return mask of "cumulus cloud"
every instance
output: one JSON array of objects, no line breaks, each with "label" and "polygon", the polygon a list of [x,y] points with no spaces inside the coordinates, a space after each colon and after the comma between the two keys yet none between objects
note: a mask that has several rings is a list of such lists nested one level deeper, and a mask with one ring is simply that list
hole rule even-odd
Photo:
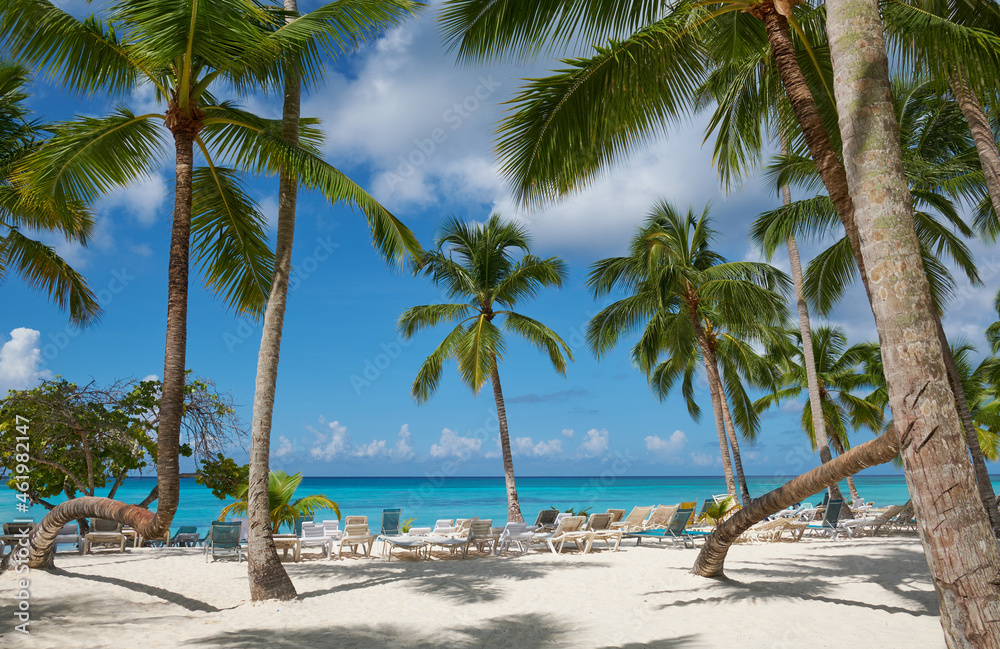
[{"label": "cumulus cloud", "polygon": [[[310,449],[309,453],[312,458],[325,461],[330,461],[339,455],[343,455],[349,444],[349,437],[346,426],[341,425],[337,420],[325,424],[329,432],[320,432],[311,427],[307,427],[317,435],[318,444]],[[321,417],[320,424],[324,423]]]},{"label": "cumulus cloud", "polygon": [[556,439],[535,443],[531,437],[520,437],[514,439],[512,445],[512,454],[541,457],[558,455],[562,453],[562,440]]},{"label": "cumulus cloud", "polygon": [[568,438],[572,438],[574,435],[574,429],[563,429],[561,432],[562,435]]},{"label": "cumulus cloud", "polygon": [[482,441],[474,437],[464,437],[449,428],[443,428],[439,443],[431,445],[430,452],[430,456],[435,458],[450,457],[455,457],[461,459],[465,459],[476,453],[481,449]]},{"label": "cumulus cloud", "polygon": [[134,219],[143,226],[150,226],[156,222],[169,194],[167,182],[161,175],[157,174],[140,179],[125,187],[116,189],[105,196],[101,202],[101,207],[107,210],[113,209],[120,210]]},{"label": "cumulus cloud", "polygon": [[586,457],[596,457],[606,452],[609,444],[609,434],[607,429],[590,429],[584,434],[583,439],[579,447],[579,452]]},{"label": "cumulus cloud", "polygon": [[661,438],[658,434],[645,437],[645,443],[646,449],[652,453],[668,456],[675,456],[683,450],[687,442],[687,435],[682,431],[676,429],[673,433],[665,438]]},{"label": "cumulus cloud", "polygon": [[407,460],[414,456],[408,424],[403,425],[398,433],[395,444],[390,446],[389,441],[384,439],[374,439],[369,442],[356,444],[352,442],[347,427],[336,421],[326,423],[321,416],[320,424],[325,426],[326,430],[318,430],[311,426],[306,426],[316,437],[315,445],[308,452],[313,459],[328,461],[338,458],[383,459],[395,461]]},{"label": "cumulus cloud", "polygon": [[700,452],[692,452],[690,456],[692,463],[697,466],[704,466],[721,465],[721,456],[717,455],[713,456],[709,454]]},{"label": "cumulus cloud", "polygon": [[40,369],[42,364],[42,357],[39,345],[40,331],[21,327],[10,331],[10,340],[6,341],[0,350],[0,398],[7,395],[8,390],[17,390],[31,388],[41,381],[53,377],[50,371]]},{"label": "cumulus cloud", "polygon": [[271,451],[271,456],[278,459],[284,459],[290,457],[294,452],[294,444],[285,435],[279,435],[277,448],[273,448]]}]

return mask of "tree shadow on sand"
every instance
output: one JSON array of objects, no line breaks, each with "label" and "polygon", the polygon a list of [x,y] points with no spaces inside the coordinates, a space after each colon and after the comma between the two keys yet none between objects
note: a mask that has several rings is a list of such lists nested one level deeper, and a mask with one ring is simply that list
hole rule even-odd
[{"label": "tree shadow on sand", "polygon": [[55,568],[52,573],[61,577],[109,584],[135,592],[151,596],[193,612],[218,613],[229,608],[219,608],[205,602],[191,598],[177,592],[139,582],[113,577],[81,573],[75,573]]},{"label": "tree shadow on sand", "polygon": [[[939,616],[937,596],[934,591],[912,588],[914,582],[926,588],[930,581],[927,564],[922,554],[909,543],[905,546],[879,545],[877,557],[858,553],[846,555],[823,555],[818,547],[816,555],[801,559],[776,559],[766,563],[731,559],[727,578],[705,580],[689,592],[698,594],[717,592],[715,596],[684,597],[681,591],[653,591],[647,595],[679,595],[676,600],[660,604],[660,608],[679,607],[708,603],[718,603],[743,599],[760,599],[807,600],[917,616]],[[878,585],[906,602],[896,605],[879,602],[851,600],[831,595],[842,583],[864,583]],[[885,574],[887,564],[893,566],[892,574]]]},{"label": "tree shadow on sand", "polygon": [[[577,631],[551,616],[539,614],[525,614],[486,619],[477,624],[458,627],[430,635],[397,625],[372,626],[362,625],[313,627],[294,629],[264,629],[229,631],[188,641],[184,646],[232,649],[266,646],[270,649],[299,649],[303,647],[336,647],[340,649],[467,649],[483,647],[510,647],[520,649],[547,649],[585,646]],[[675,638],[605,647],[601,649],[692,649],[698,645],[696,636],[683,636]]]}]

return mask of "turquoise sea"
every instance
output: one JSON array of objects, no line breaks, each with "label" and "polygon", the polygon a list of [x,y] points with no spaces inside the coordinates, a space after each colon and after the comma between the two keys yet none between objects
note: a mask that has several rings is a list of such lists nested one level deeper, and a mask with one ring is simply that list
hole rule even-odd
[{"label": "turquoise sea", "polygon": [[[492,518],[498,526],[506,520],[506,498],[503,477],[305,477],[296,495],[325,494],[340,505],[342,515],[368,515],[371,525],[378,526],[382,508],[400,507],[404,520],[413,517],[416,525],[431,526],[439,518]],[[587,508],[592,512],[605,510],[610,507],[629,509],[636,505],[673,504],[682,501],[701,500],[726,491],[722,477],[685,477],[681,476],[631,477],[606,475],[591,477],[521,477],[516,480],[523,516],[531,522],[540,509],[556,506],[561,510]],[[172,526],[193,525],[204,531],[227,503],[216,499],[208,489],[196,484],[193,479],[183,479],[181,489],[180,505]],[[903,503],[910,497],[902,475],[858,475],[855,479],[860,495],[878,505]],[[141,501],[155,484],[155,478],[130,478],[119,490],[116,498],[129,503]],[[752,496],[758,496],[787,482],[787,476],[748,477],[748,485]],[[0,521],[25,517],[17,512],[15,494],[3,487],[0,491]],[[33,506],[28,515],[38,521],[46,513],[42,506]],[[315,519],[334,518],[333,512],[320,512]],[[994,488],[1000,492],[1000,476],[994,476]],[[846,482],[840,486],[847,495]]]}]

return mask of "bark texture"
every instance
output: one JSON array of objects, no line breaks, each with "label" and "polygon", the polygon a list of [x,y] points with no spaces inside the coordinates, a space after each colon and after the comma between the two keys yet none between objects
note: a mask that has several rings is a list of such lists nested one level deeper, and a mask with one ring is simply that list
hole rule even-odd
[{"label": "bark texture", "polygon": [[724,389],[720,383],[717,387],[717,393],[722,412],[727,435],[732,452],[732,457],[736,480],[741,496],[742,503],[745,505],[752,499],[749,492],[743,468],[739,447],[738,439],[729,408],[727,398]]},{"label": "bark texture", "polygon": [[[248,542],[248,571],[251,599],[255,601],[270,599],[283,600],[294,599],[297,595],[296,589],[281,563],[274,544],[271,526],[268,487],[270,471],[269,461],[271,429],[281,342],[291,266],[291,257],[294,235],[297,195],[297,180],[283,168],[279,178],[279,196],[275,267],[265,311],[256,377],[250,452],[248,506],[249,519]],[[298,74],[290,71],[286,76],[282,121],[282,140],[297,146],[299,139],[301,86]],[[297,11],[296,0],[285,0],[284,8],[291,12]]]},{"label": "bark texture", "polygon": [[508,522],[524,522],[520,507],[516,488],[505,407],[497,364],[496,355],[492,356],[492,364],[491,379],[497,411],[501,449],[504,468],[504,472],[508,503]]},{"label": "bark texture", "polygon": [[720,455],[728,494],[734,498],[738,497],[722,410],[718,395],[719,391],[716,387],[722,385],[718,374],[716,358],[703,327],[696,313],[692,311],[691,316],[692,323],[696,333],[697,342],[702,352],[703,360],[710,389],[710,393],[716,425],[720,448]]},{"label": "bark texture", "polygon": [[714,533],[707,539],[696,560],[692,572],[703,577],[724,577],[724,563],[730,546],[740,535],[754,524],[779,511],[865,468],[888,462],[898,454],[899,446],[894,431],[890,429],[879,437],[853,448],[844,454],[794,479],[782,486],[757,498],[751,503],[718,525]]},{"label": "bark texture", "polygon": [[971,132],[984,175],[987,188],[996,218],[1000,218],[1000,153],[989,121],[982,105],[973,89],[969,86],[961,69],[956,67],[949,76],[949,84]]},{"label": "bark texture", "polygon": [[175,143],[175,198],[168,268],[168,296],[165,352],[157,437],[157,490],[159,501],[156,513],[107,498],[83,497],[60,504],[47,513],[31,536],[28,564],[31,569],[53,567],[54,540],[62,526],[76,519],[90,517],[106,518],[130,525],[142,536],[149,538],[161,536],[168,531],[178,505],[179,495],[179,442],[184,403],[186,342],[186,325],[192,195],[193,139],[200,129],[200,111],[195,107],[182,112],[173,101],[166,115],[166,124],[173,134]]},{"label": "bark texture", "polygon": [[1000,647],[1000,552],[977,492],[953,392],[950,387],[938,333],[939,319],[934,309],[914,227],[910,194],[902,165],[897,123],[893,112],[884,39],[877,0],[831,0],[827,2],[828,30],[834,73],[835,93],[844,145],[844,164],[853,202],[877,328],[879,333],[890,403],[921,538],[940,603],[941,620],[947,644],[951,647]]}]

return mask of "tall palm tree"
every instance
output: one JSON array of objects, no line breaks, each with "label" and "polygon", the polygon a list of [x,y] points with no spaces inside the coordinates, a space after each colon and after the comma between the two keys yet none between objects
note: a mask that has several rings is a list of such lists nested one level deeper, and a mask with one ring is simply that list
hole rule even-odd
[{"label": "tall palm tree", "polygon": [[40,144],[46,126],[34,121],[27,121],[28,110],[24,103],[27,98],[28,71],[20,64],[0,59],[0,225],[4,230],[0,237],[0,282],[11,272],[17,275],[32,288],[44,291],[60,308],[68,309],[71,321],[82,326],[93,322],[100,316],[100,306],[84,278],[50,247],[25,232],[49,232],[62,236],[68,241],[86,245],[92,230],[93,218],[85,206],[76,201],[57,202],[32,197],[27,189],[13,183],[13,172]]},{"label": "tall palm tree", "polygon": [[[18,179],[40,196],[52,196],[57,200],[90,200],[110,187],[121,186],[154,171],[164,150],[166,135],[172,140],[175,160],[175,196],[168,273],[167,329],[157,459],[159,502],[156,514],[109,499],[78,498],[49,512],[34,534],[29,565],[39,567],[50,563],[54,538],[65,521],[93,515],[133,525],[144,536],[157,536],[167,530],[177,508],[179,432],[183,403],[189,252],[193,237],[197,261],[208,286],[238,312],[259,315],[263,309],[273,271],[262,213],[246,193],[237,171],[274,174],[284,167],[292,171],[304,186],[322,191],[328,200],[358,205],[368,218],[377,247],[390,256],[397,254],[412,235],[363,190],[319,157],[314,122],[302,130],[300,147],[283,141],[280,121],[263,119],[215,96],[209,89],[215,81],[227,81],[240,92],[277,87],[283,82],[282,61],[294,61],[309,82],[318,80],[324,42],[342,46],[378,29],[377,14],[358,11],[358,2],[333,2],[288,25],[283,12],[269,10],[250,0],[230,0],[207,4],[189,0],[166,4],[147,0],[118,0],[102,17],[78,20],[45,0],[13,0],[0,7],[0,25],[11,53],[45,68],[69,90],[123,96],[144,83],[153,86],[163,111],[137,115],[123,106],[104,118],[79,118],[58,125],[55,132],[17,173]],[[195,146],[206,162],[194,168]]]},{"label": "tall palm tree", "polygon": [[950,646],[1000,647],[1000,627],[990,621],[1000,619],[1000,552],[975,483],[953,390],[941,343],[940,324],[923,265],[912,212],[912,204],[899,143],[899,130],[893,106],[884,33],[877,0],[828,0],[827,5],[829,39],[834,70],[834,87],[843,139],[844,163],[851,194],[855,199],[855,218],[862,244],[876,325],[880,340],[890,403],[915,509],[919,512],[918,529],[939,598],[946,641]]},{"label": "tall palm tree", "polygon": [[[278,214],[274,271],[264,313],[255,389],[251,439],[248,499],[254,506],[250,507],[250,527],[248,543],[248,568],[252,600],[271,599],[293,599],[296,595],[295,588],[281,563],[272,539],[272,528],[267,525],[269,474],[270,434],[291,262],[298,184],[294,170],[283,165],[279,174]],[[362,18],[361,29],[344,34],[360,41],[400,22],[416,6],[397,0],[380,4],[359,5],[358,10]],[[295,63],[290,63],[284,71],[284,96],[282,117],[281,140],[291,146],[299,146],[301,86],[300,73]],[[390,260],[397,260],[404,253],[416,254],[420,247],[412,237],[404,235],[400,247],[394,250]],[[287,24],[301,20],[295,0],[283,0]],[[332,57],[338,52],[327,52]]]},{"label": "tall palm tree", "polygon": [[[707,207],[698,217],[691,209],[684,215],[668,202],[658,202],[632,240],[628,256],[605,259],[593,264],[587,283],[596,298],[621,290],[627,296],[603,309],[588,324],[587,341],[598,358],[612,349],[622,337],[646,323],[631,355],[639,368],[651,375],[663,394],[669,374],[677,375],[696,349],[706,370],[725,476],[730,495],[737,496],[728,446],[738,455],[739,445],[732,427],[726,425],[723,403],[725,395],[718,357],[719,344],[715,332],[721,325],[743,337],[758,335],[762,329],[783,322],[787,313],[780,294],[775,291],[787,289],[788,277],[766,264],[751,262],[728,262],[711,247],[715,235]],[[655,374],[659,356],[665,355],[671,360]],[[750,500],[743,480],[741,494],[745,505]]]},{"label": "tall palm tree", "polygon": [[[445,360],[454,359],[463,380],[476,394],[488,380],[492,383],[499,424],[500,441],[508,501],[508,520],[518,522],[523,520],[517,495],[504,401],[498,368],[507,348],[503,332],[493,321],[500,315],[505,331],[517,335],[546,353],[555,370],[565,376],[567,359],[573,360],[571,349],[556,333],[541,323],[513,310],[519,301],[534,297],[542,287],[561,287],[567,273],[564,262],[557,257],[539,258],[529,253],[530,242],[526,229],[492,214],[485,224],[470,224],[452,218],[442,226],[436,240],[437,249],[423,253],[415,265],[416,272],[430,278],[435,285],[443,286],[450,298],[463,298],[464,302],[415,306],[406,310],[399,319],[399,331],[408,339],[419,330],[449,321],[458,323],[422,365],[413,384],[412,395],[419,402],[425,402],[437,388]],[[516,251],[523,253],[519,260],[513,257]]]}]

